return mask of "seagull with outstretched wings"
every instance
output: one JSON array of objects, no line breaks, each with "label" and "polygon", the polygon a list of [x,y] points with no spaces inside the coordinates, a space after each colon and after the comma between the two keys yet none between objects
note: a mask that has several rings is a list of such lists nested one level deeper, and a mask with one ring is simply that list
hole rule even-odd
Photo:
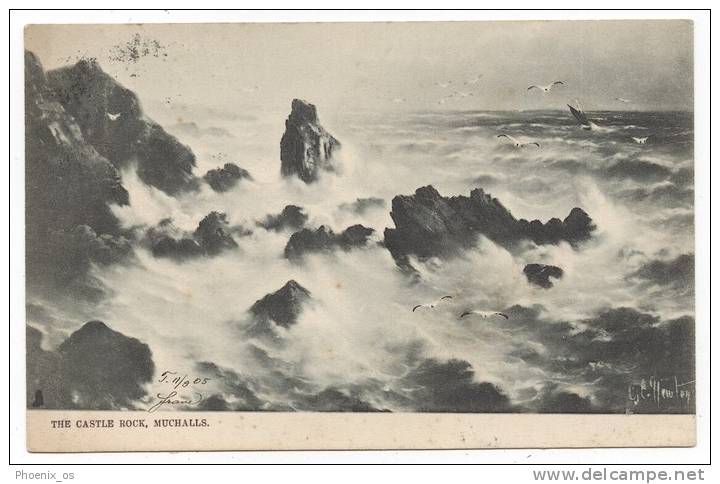
[{"label": "seagull with outstretched wings", "polygon": [[420,304],[417,305],[413,307],[412,312],[414,312],[418,309],[423,308],[429,309],[433,309],[444,300],[449,300],[454,298],[450,295],[446,295],[435,301],[430,303]]},{"label": "seagull with outstretched wings", "polygon": [[500,312],[489,311],[475,310],[470,310],[463,312],[460,316],[460,320],[468,316],[476,316],[481,318],[486,319],[498,316],[507,320],[510,318],[507,314]]},{"label": "seagull with outstretched wings", "polygon": [[465,85],[473,85],[479,82],[480,80],[483,76],[483,74],[479,74],[473,78],[464,82]]},{"label": "seagull with outstretched wings", "polygon": [[496,137],[501,138],[505,138],[509,140],[516,148],[521,148],[532,145],[536,146],[540,149],[540,144],[536,142],[521,142],[515,138],[509,135],[503,134],[501,134]]},{"label": "seagull with outstretched wings", "polygon": [[461,98],[469,97],[470,96],[474,96],[474,93],[472,92],[464,92],[456,90],[454,92],[453,90],[453,95],[457,96]]},{"label": "seagull with outstretched wings", "polygon": [[529,91],[533,89],[537,89],[545,93],[549,92],[557,85],[565,85],[563,81],[555,81],[547,85],[532,85],[527,88],[528,92]]}]

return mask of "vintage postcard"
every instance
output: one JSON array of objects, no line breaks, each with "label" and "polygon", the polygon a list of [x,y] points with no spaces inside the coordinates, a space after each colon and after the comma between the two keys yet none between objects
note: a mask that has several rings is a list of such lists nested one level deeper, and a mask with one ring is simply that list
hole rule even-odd
[{"label": "vintage postcard", "polygon": [[695,372],[693,22],[682,20],[558,21],[29,25],[25,29],[25,135],[27,446],[33,452],[285,449],[430,449],[437,448],[694,446],[696,393]]}]

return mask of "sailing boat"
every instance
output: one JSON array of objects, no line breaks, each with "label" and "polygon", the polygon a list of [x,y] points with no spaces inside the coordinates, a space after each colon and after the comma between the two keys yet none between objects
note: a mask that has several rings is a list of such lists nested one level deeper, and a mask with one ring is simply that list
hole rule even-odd
[{"label": "sailing boat", "polygon": [[580,124],[582,128],[586,130],[590,130],[598,127],[588,119],[586,115],[581,109],[578,101],[576,99],[577,108],[574,107],[568,104],[569,109],[574,117]]}]

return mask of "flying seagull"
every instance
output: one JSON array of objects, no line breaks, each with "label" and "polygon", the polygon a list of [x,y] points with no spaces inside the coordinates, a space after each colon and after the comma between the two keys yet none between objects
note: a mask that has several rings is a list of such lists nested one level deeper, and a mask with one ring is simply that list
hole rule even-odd
[{"label": "flying seagull", "polygon": [[454,94],[462,98],[464,98],[469,96],[473,96],[475,95],[471,92],[463,92],[456,90],[455,89]]},{"label": "flying seagull", "polygon": [[496,137],[500,138],[504,137],[511,141],[514,145],[514,146],[518,148],[522,148],[526,146],[534,145],[540,148],[540,144],[536,142],[529,142],[523,143],[518,140],[515,138],[509,135],[503,134],[501,134]]},{"label": "flying seagull", "polygon": [[116,121],[121,115],[121,113],[115,113],[117,114],[110,113],[108,112],[107,114],[108,118],[112,121]]},{"label": "flying seagull", "polygon": [[445,82],[436,82],[435,85],[440,87],[443,88],[448,88],[452,84],[452,80]]},{"label": "flying seagull", "polygon": [[478,316],[484,319],[490,318],[494,316],[499,316],[505,318],[506,320],[510,317],[504,313],[500,312],[487,311],[473,310],[463,312],[460,316],[460,319],[464,318],[465,316],[474,315]]},{"label": "flying seagull", "polygon": [[649,137],[647,136],[645,137],[632,137],[633,140],[638,144],[646,144],[647,141]]},{"label": "flying seagull", "polygon": [[615,100],[616,100],[623,103],[629,103],[633,102],[631,100],[619,97],[616,97]]},{"label": "flying seagull", "polygon": [[402,103],[406,102],[406,99],[404,98],[395,98],[391,101],[394,103]]},{"label": "flying seagull", "polygon": [[463,83],[466,85],[473,85],[479,82],[480,80],[483,76],[483,74],[480,74],[478,75],[472,79],[468,80]]},{"label": "flying seagull", "polygon": [[414,312],[419,308],[425,308],[432,309],[437,305],[444,300],[452,299],[452,296],[446,295],[435,301],[431,303],[421,304],[417,305],[413,307],[412,312]]},{"label": "flying seagull", "polygon": [[568,106],[572,114],[582,127],[582,129],[589,130],[593,128],[593,123],[590,121],[588,119],[584,112],[579,108],[579,102],[577,109],[572,106],[568,104]]},{"label": "flying seagull", "polygon": [[536,85],[532,85],[527,88],[528,92],[529,91],[535,88],[536,89],[540,90],[546,93],[550,91],[554,86],[560,84],[560,85],[564,85],[564,81],[556,81],[544,86]]}]

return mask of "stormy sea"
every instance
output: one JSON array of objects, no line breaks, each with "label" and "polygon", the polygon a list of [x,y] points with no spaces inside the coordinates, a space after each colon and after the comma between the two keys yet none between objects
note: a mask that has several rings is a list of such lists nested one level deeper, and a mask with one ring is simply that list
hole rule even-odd
[{"label": "stormy sea", "polygon": [[[310,100],[287,99],[286,109],[241,114],[215,107],[167,103],[121,87],[90,61],[46,73],[30,52],[26,54],[28,407],[50,408],[187,410],[606,413],[694,413],[694,239],[693,120],[691,112],[587,111],[594,128],[585,130],[567,109],[518,111],[410,110],[327,112]],[[173,390],[173,401],[156,404]]]}]

